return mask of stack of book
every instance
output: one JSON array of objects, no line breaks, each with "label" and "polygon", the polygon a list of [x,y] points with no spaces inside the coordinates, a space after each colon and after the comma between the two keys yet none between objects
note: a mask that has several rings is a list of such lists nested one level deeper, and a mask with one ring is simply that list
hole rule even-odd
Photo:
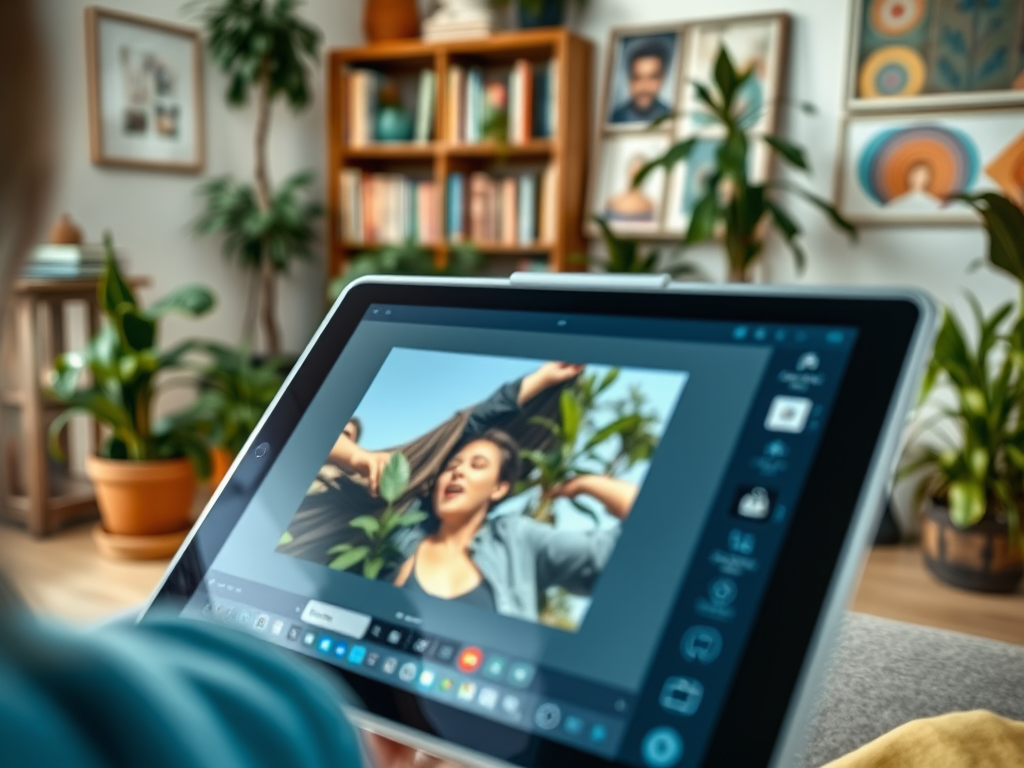
[{"label": "stack of book", "polygon": [[448,184],[447,234],[451,242],[469,241],[479,245],[530,246],[554,241],[555,212],[554,175],[549,169],[541,176],[530,173],[509,176],[495,177],[483,172],[475,172],[465,176],[461,172],[449,175]]},{"label": "stack of book", "polygon": [[[355,147],[366,146],[377,142],[376,129],[381,87],[386,80],[385,76],[373,70],[358,67],[345,74],[347,104],[345,129],[349,145]],[[430,141],[434,136],[436,97],[436,77],[433,69],[420,70],[416,84],[416,91],[413,141],[422,143]]]},{"label": "stack of book", "polygon": [[343,240],[356,244],[395,244],[407,242],[430,244],[439,243],[442,239],[440,228],[440,203],[436,184],[431,180],[421,180],[395,173],[371,173],[352,168],[341,170],[341,235]]},{"label": "stack of book", "polygon": [[33,251],[30,259],[23,265],[21,273],[23,277],[36,278],[62,278],[97,277],[103,272],[105,261],[105,248],[101,245],[68,245],[44,244],[36,247]]},{"label": "stack of book", "polygon": [[452,129],[451,141],[457,143],[477,143],[484,140],[487,126],[504,110],[507,119],[506,136],[510,144],[524,144],[534,139],[552,137],[557,129],[557,73],[554,63],[533,64],[523,58],[515,62],[510,69],[485,71],[482,67],[453,64],[448,71],[447,123]]}]

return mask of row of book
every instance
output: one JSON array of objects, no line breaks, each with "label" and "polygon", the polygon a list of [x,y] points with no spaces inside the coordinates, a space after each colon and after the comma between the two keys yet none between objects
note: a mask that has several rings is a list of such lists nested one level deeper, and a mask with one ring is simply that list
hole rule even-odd
[{"label": "row of book", "polygon": [[542,175],[530,173],[500,176],[492,176],[483,172],[475,172],[468,175],[453,172],[447,180],[447,236],[453,242],[491,243],[512,246],[530,246],[540,243],[549,243],[555,240],[555,214],[554,174],[550,169]]},{"label": "row of book", "polygon": [[[498,69],[454,64],[448,70],[446,118],[450,134],[446,140],[459,143],[476,143],[489,139],[502,139],[514,144],[523,144],[535,139],[553,137],[557,130],[558,79],[555,62],[533,63],[520,58],[512,66]],[[401,83],[377,71],[365,68],[355,68],[345,74],[346,105],[344,129],[349,147],[363,147],[377,142],[378,116],[382,105],[382,91],[386,90],[391,99],[407,96],[414,105],[412,142],[423,143],[435,138],[437,84],[434,70],[422,69],[416,77],[414,97],[402,92]]]},{"label": "row of book", "polygon": [[417,179],[395,173],[370,173],[347,167],[341,173],[341,217],[342,239],[349,242],[373,244],[415,242],[430,244],[438,243],[442,241],[440,202],[436,183],[432,180]]}]

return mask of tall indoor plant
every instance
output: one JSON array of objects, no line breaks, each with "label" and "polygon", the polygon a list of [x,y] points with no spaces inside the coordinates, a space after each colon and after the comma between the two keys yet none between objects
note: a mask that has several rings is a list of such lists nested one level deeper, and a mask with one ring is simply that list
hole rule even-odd
[{"label": "tall indoor plant", "polygon": [[254,157],[253,184],[227,176],[211,180],[202,186],[200,192],[205,199],[205,210],[194,226],[199,234],[221,234],[224,252],[254,274],[256,291],[251,296],[245,324],[245,334],[252,335],[257,305],[266,349],[271,356],[280,353],[281,346],[276,291],[278,274],[286,271],[294,258],[313,258],[316,238],[315,220],[322,214],[322,205],[309,199],[313,173],[299,172],[272,189],[267,152],[272,106],[281,97],[295,110],[303,109],[311,102],[310,69],[319,59],[320,33],[297,15],[298,0],[211,0],[200,7],[211,58],[228,77],[227,102],[233,106],[246,105],[252,95],[255,100]]},{"label": "tall indoor plant", "polygon": [[923,397],[929,396],[938,384],[945,384],[953,393],[953,405],[939,404],[928,425],[941,445],[917,445],[902,470],[903,474],[924,472],[918,483],[917,498],[927,506],[922,525],[923,550],[928,567],[939,577],[958,586],[985,591],[1013,591],[1023,577],[1021,519],[1024,508],[1024,212],[1004,196],[988,194],[960,196],[981,214],[989,234],[989,262],[1016,280],[1021,299],[1005,303],[986,315],[974,297],[968,296],[977,330],[969,335],[951,311],[946,311],[923,388]]},{"label": "tall indoor plant", "polygon": [[153,405],[165,381],[163,375],[186,367],[186,358],[196,347],[196,342],[185,341],[166,351],[157,348],[159,320],[172,312],[194,318],[204,315],[215,305],[212,293],[202,286],[188,286],[178,289],[146,309],[140,305],[118,269],[109,235],[105,269],[98,283],[98,303],[106,321],[84,350],[59,355],[47,390],[50,397],[67,408],[50,426],[51,452],[60,457],[60,433],[73,415],[87,413],[110,431],[95,455],[87,458],[86,470],[95,486],[104,529],[111,534],[135,535],[175,533],[187,528],[196,477],[209,473],[208,449],[195,421],[184,412],[156,420]]},{"label": "tall indoor plant", "polygon": [[[756,134],[754,129],[761,114],[744,109],[743,87],[754,75],[753,68],[738,73],[726,49],[722,48],[717,56],[712,84],[691,83],[707,122],[706,135],[723,136],[716,153],[716,165],[707,182],[706,190],[695,206],[684,240],[685,245],[721,239],[727,254],[729,281],[746,282],[751,279],[750,270],[762,256],[768,233],[775,228],[794,256],[799,270],[805,265],[805,253],[798,240],[803,231],[779,199],[783,193],[796,194],[822,211],[833,225],[853,238],[857,231],[829,202],[786,179],[772,177],[762,184],[754,183],[749,176],[750,150],[757,141],[764,141],[768,148],[795,170],[808,173],[809,167],[804,151],[799,147],[777,136]],[[638,186],[647,175],[659,167],[669,170],[677,164],[686,161],[699,141],[707,136],[703,133],[677,142],[662,155],[642,167],[633,181]]]}]

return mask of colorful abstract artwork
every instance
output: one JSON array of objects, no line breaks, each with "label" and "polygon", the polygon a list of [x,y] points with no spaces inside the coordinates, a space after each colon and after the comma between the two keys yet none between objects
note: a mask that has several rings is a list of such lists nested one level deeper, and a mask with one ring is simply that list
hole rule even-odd
[{"label": "colorful abstract artwork", "polygon": [[1024,113],[1018,108],[997,111],[903,116],[853,117],[847,123],[844,140],[846,161],[838,196],[842,212],[852,220],[864,223],[909,223],[974,221],[970,209],[948,199],[957,193],[999,187],[1009,195],[1024,198]]},{"label": "colorful abstract artwork", "polygon": [[854,28],[856,33],[851,74],[851,106],[870,106],[886,100],[912,99],[936,105],[954,106],[983,103],[1024,101],[1024,4],[1018,0],[858,0]]}]

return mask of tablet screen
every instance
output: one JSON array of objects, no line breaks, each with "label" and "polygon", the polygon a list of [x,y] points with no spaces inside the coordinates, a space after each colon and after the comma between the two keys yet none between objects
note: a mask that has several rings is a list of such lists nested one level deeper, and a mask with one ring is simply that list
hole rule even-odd
[{"label": "tablet screen", "polygon": [[504,726],[492,754],[516,755],[515,739],[540,736],[611,761],[642,766],[697,765],[722,707],[856,340],[854,328],[371,304],[284,445],[258,445],[271,465],[186,606],[185,615],[229,624],[367,679],[417,695],[418,715],[434,732],[460,742],[458,711]]}]

